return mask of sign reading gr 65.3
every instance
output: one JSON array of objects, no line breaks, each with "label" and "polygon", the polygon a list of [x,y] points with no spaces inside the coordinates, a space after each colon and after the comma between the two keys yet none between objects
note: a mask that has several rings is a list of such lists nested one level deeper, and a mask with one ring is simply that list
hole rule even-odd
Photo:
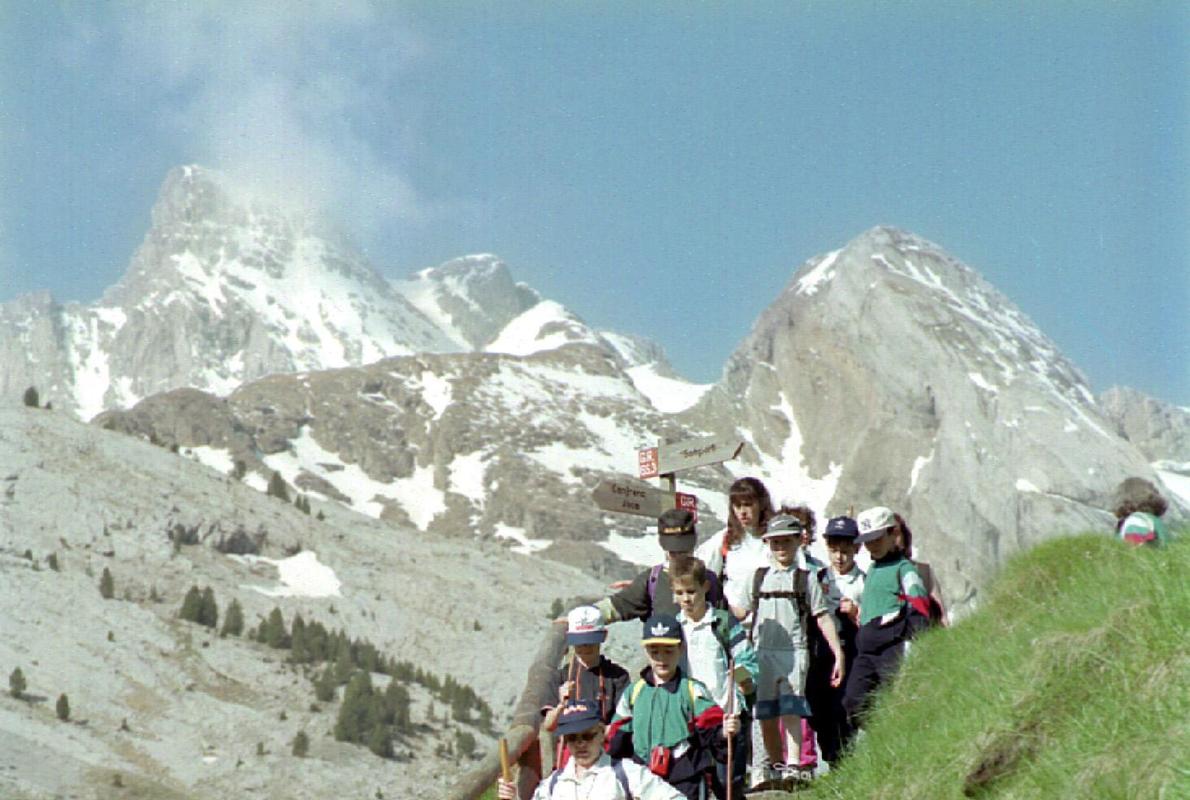
[{"label": "sign reading gr 65.3", "polygon": [[696,467],[730,460],[738,456],[745,443],[737,438],[710,436],[672,444],[660,444],[657,449],[657,474],[666,474]]},{"label": "sign reading gr 65.3", "polygon": [[638,450],[638,457],[639,477],[642,479],[654,478],[659,476],[658,465],[658,447],[648,447]]}]

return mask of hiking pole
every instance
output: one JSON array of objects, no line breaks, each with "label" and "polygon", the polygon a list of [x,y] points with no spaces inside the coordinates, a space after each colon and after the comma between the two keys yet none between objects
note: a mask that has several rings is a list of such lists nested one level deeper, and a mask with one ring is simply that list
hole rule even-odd
[{"label": "hiking pole", "polygon": [[[726,792],[726,800],[733,800],[733,752],[734,734],[727,737]],[[734,657],[728,656],[728,697],[727,701],[728,707],[728,716],[734,712],[735,702]]]}]

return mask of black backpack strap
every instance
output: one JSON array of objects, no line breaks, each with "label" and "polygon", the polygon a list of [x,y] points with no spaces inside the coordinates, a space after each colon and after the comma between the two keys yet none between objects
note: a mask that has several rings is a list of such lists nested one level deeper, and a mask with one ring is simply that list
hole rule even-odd
[{"label": "black backpack strap", "polygon": [[548,787],[548,796],[552,798],[560,772],[560,770],[555,769],[550,775]]},{"label": "black backpack strap", "polygon": [[755,570],[753,578],[751,597],[752,624],[748,631],[748,639],[750,644],[753,642],[756,625],[756,615],[759,610],[760,591],[766,575],[769,570],[768,566],[761,566]]},{"label": "black backpack strap", "polygon": [[624,797],[628,800],[633,800],[633,796],[631,792],[626,772],[624,768],[622,759],[613,759],[613,769],[617,779],[623,791]]},{"label": "black backpack strap", "polygon": [[652,616],[655,606],[655,597],[660,576],[664,568],[665,564],[657,564],[652,567],[647,582],[647,595],[649,606],[648,616]]}]

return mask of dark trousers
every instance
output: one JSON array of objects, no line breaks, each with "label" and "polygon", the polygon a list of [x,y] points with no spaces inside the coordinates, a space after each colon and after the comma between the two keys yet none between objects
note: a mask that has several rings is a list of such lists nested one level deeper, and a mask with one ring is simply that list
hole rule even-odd
[{"label": "dark trousers", "polygon": [[[817,646],[812,642],[811,657],[806,684],[806,696],[811,708],[810,724],[816,735],[821,758],[829,763],[837,761],[850,739],[853,732],[843,705],[846,684],[836,688],[830,685],[831,673],[834,667],[834,657],[821,634],[815,626],[810,634],[818,639]],[[848,622],[843,622],[836,616],[835,620],[844,654],[845,669],[848,674],[855,670],[857,629]]]},{"label": "dark trousers", "polygon": [[910,630],[908,617],[904,617],[882,627],[876,619],[860,628],[857,639],[857,653],[854,663],[849,670],[842,705],[849,724],[856,729],[860,726],[872,693],[882,684],[893,676],[899,666],[904,650],[904,643],[909,637]]}]

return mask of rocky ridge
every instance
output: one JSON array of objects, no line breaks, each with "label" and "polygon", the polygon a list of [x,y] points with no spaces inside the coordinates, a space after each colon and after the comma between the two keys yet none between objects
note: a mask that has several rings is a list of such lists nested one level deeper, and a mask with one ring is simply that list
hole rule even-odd
[{"label": "rocky ridge", "polygon": [[151,227],[122,279],[95,304],[59,304],[43,293],[0,304],[0,396],[18,399],[28,386],[37,386],[43,399],[88,420],[103,410],[130,407],[145,397],[178,388],[196,388],[223,396],[244,382],[268,375],[359,366],[398,354],[491,351],[524,354],[574,341],[610,346],[569,311],[512,280],[506,266],[493,256],[467,256],[396,282],[387,281],[347,239],[302,213],[244,194],[220,174],[189,165],[169,172],[153,209]]},{"label": "rocky ridge", "polygon": [[[0,587],[5,621],[0,660],[6,675],[19,665],[28,680],[27,699],[0,698],[0,795],[17,798],[109,797],[116,772],[130,788],[155,796],[202,800],[247,794],[279,798],[342,796],[406,796],[430,785],[437,794],[454,770],[453,759],[436,752],[464,730],[486,749],[495,740],[480,728],[445,721],[446,705],[438,703],[436,724],[430,720],[432,698],[412,685],[414,721],[430,726],[396,745],[402,759],[387,761],[329,736],[342,696],[314,712],[311,681],[279,651],[176,619],[183,595],[191,585],[211,586],[223,613],[233,597],[242,604],[249,627],[280,606],[287,624],[295,614],[372,642],[384,652],[472,685],[493,707],[500,725],[520,689],[555,596],[598,593],[602,585],[576,570],[477,541],[462,545],[316,502],[322,520],[158,447],[72,420],[64,414],[9,407],[0,413]],[[215,548],[246,530],[258,556],[234,557]],[[290,742],[301,729],[312,739],[309,758],[290,756]],[[73,723],[54,719],[53,698],[68,694]],[[115,597],[102,601],[97,586],[104,567],[114,576]]]}]

